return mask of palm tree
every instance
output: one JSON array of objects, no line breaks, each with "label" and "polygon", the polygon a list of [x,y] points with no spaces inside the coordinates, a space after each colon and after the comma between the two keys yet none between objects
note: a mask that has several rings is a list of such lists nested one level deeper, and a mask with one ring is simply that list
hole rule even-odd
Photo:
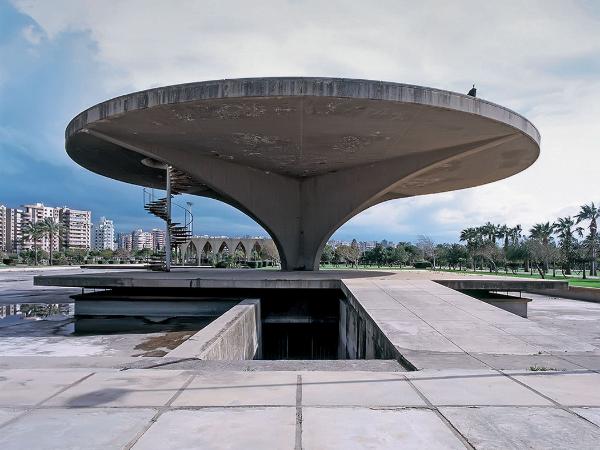
[{"label": "palm tree", "polygon": [[584,205],[580,207],[580,212],[575,217],[577,220],[577,224],[588,219],[590,222],[588,227],[589,229],[589,240],[591,251],[591,261],[590,276],[596,276],[596,259],[597,221],[600,217],[600,209],[595,206],[593,202],[588,205]]},{"label": "palm tree", "polygon": [[545,245],[549,243],[551,235],[553,234],[554,228],[554,224],[551,224],[548,222],[544,223],[539,223],[534,225],[530,230],[530,236],[532,239],[536,239],[540,241]]},{"label": "palm tree", "polygon": [[34,253],[35,251],[34,263],[37,267],[38,263],[38,241],[44,237],[46,233],[42,223],[40,222],[33,223],[28,221],[21,229],[22,239],[25,241],[33,240]]},{"label": "palm tree", "polygon": [[512,245],[517,245],[519,242],[521,238],[522,228],[520,224],[517,224],[515,227],[511,228],[510,233],[511,231],[511,237]]},{"label": "palm tree", "polygon": [[563,218],[559,218],[554,225],[554,228],[558,236],[561,250],[563,254],[565,265],[565,275],[571,275],[571,262],[574,256],[575,245],[577,241],[576,235],[583,236],[583,228],[581,227],[574,228],[576,224],[574,220],[569,216]]},{"label": "palm tree", "polygon": [[62,233],[64,229],[63,225],[52,218],[45,218],[41,224],[45,235],[47,234],[49,238],[49,264],[52,265],[53,259],[53,249],[54,245],[55,237],[60,240]]},{"label": "palm tree", "polygon": [[505,252],[508,247],[509,243],[509,239],[511,235],[512,231],[512,229],[505,224],[500,226],[499,226],[497,230],[497,233],[499,237],[504,239],[504,248]]},{"label": "palm tree", "polygon": [[547,272],[549,266],[548,261],[549,246],[550,240],[554,230],[554,224],[550,224],[550,221],[545,223],[539,223],[534,225],[530,230],[530,238],[538,241],[542,244],[543,250],[543,265],[544,273]]},{"label": "palm tree", "polygon": [[498,236],[498,226],[495,225],[489,222],[486,223],[486,224],[481,227],[480,226],[481,232],[490,242],[491,242],[495,244],[496,243],[496,239]]},{"label": "palm tree", "polygon": [[475,270],[475,253],[480,243],[481,236],[480,229],[471,227],[465,229],[461,231],[460,237],[460,241],[463,241],[467,243],[466,247],[471,257],[472,270]]}]

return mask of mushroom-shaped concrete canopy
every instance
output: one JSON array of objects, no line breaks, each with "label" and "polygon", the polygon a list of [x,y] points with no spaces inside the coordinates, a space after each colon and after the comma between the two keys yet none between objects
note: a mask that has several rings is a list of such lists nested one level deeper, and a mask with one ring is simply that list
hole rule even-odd
[{"label": "mushroom-shaped concrete canopy", "polygon": [[238,208],[253,218],[269,232],[278,247],[284,270],[317,270],[324,244],[334,231],[350,218],[369,207],[390,199],[447,191],[480,185],[511,176],[530,166],[539,155],[539,133],[529,121],[512,111],[481,99],[447,91],[389,82],[348,79],[312,78],[254,78],[210,81],[156,88],[123,96],[98,104],[75,117],[66,129],[66,149],[71,158],[84,167],[108,177],[148,187],[164,188],[164,170],[141,162],[149,157],[188,173],[196,181],[189,193],[218,199]]}]

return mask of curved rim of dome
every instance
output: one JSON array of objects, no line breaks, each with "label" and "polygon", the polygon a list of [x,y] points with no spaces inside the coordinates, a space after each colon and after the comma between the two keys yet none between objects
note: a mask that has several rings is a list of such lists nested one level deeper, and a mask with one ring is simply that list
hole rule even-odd
[{"label": "curved rim of dome", "polygon": [[533,123],[517,112],[487,100],[451,91],[415,85],[383,81],[347,78],[313,77],[258,77],[211,80],[164,86],[134,92],[116,97],[99,103],[83,111],[70,121],[65,131],[66,139],[97,121],[115,117],[131,111],[142,110],[157,106],[180,104],[197,101],[240,98],[315,97],[328,97],[386,101],[435,107],[477,115],[511,126],[528,136],[539,146],[540,142],[540,133]]}]

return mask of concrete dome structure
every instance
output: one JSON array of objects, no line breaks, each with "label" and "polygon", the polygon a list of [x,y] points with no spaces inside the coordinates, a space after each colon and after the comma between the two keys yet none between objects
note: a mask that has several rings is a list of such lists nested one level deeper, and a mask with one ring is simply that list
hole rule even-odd
[{"label": "concrete dome structure", "polygon": [[321,78],[258,78],[209,81],[157,88],[122,96],[96,105],[75,117],[66,129],[66,149],[72,159],[92,171],[119,180],[148,187],[165,188],[165,170],[146,164],[149,157],[190,174],[195,183],[186,192],[220,200],[245,212],[269,232],[279,249],[283,270],[317,270],[322,249],[332,233],[350,218],[373,205],[392,199],[472,187],[509,177],[529,167],[538,157],[540,137],[536,128],[519,114],[487,101],[451,92],[423,87],[377,81]]}]

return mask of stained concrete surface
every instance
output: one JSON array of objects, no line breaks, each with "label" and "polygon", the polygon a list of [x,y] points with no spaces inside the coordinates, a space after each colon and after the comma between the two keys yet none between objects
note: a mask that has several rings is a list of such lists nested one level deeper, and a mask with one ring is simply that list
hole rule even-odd
[{"label": "stained concrete surface", "polygon": [[197,375],[185,390],[174,402],[174,406],[190,407],[195,406],[291,406],[296,405],[297,375],[293,372],[251,372],[247,373],[231,372],[216,373],[212,372]]},{"label": "stained concrete surface", "polygon": [[[418,374],[354,372],[221,372],[152,370],[120,371],[114,369],[79,371],[69,379],[57,384],[55,369],[0,370],[0,449],[40,448],[139,448],[143,449],[200,448],[346,449],[351,448],[537,448],[596,448],[600,433],[600,408],[593,408],[594,399],[576,407],[549,402],[537,390],[527,390],[531,396],[524,397],[521,384],[514,379],[495,373],[504,383],[491,385],[488,378],[495,371],[443,370]],[[531,378],[544,379],[544,390],[550,391],[550,385],[565,392],[591,388],[563,372],[532,373]],[[440,391],[454,389],[441,380],[468,380],[474,391],[467,396],[460,388],[454,393],[462,398],[461,405],[437,406]],[[389,390],[395,406],[382,406],[383,385],[397,378],[398,384],[413,390],[413,395],[396,395],[392,386]],[[13,394],[26,377],[28,381],[20,390],[29,392],[27,396]],[[425,378],[440,385],[435,389],[422,383]],[[353,398],[360,399],[360,405],[350,406]],[[312,387],[323,387],[323,396]],[[58,371],[60,377],[70,372]]]},{"label": "stained concrete surface", "polygon": [[155,412],[151,409],[121,409],[117,410],[100,408],[90,409],[52,409],[39,409],[25,414],[15,422],[0,431],[0,446],[3,450],[44,449],[95,449],[100,450],[125,448],[129,441],[138,433],[142,433]]},{"label": "stained concrete surface", "polygon": [[262,408],[244,409],[229,408],[225,409],[207,409],[191,411],[179,410],[166,412],[158,420],[136,443],[132,449],[139,450],[170,449],[280,449],[293,449],[295,440],[295,427],[296,419],[295,408]]},{"label": "stained concrete surface", "polygon": [[436,415],[434,411],[409,409],[335,408],[303,408],[303,426],[306,431],[303,441],[303,447],[307,449],[380,449],[384,450],[409,449],[421,450],[425,448],[464,449],[464,446],[458,438]]},{"label": "stained concrete surface", "polygon": [[427,370],[416,372],[409,372],[405,374],[415,387],[427,397],[433,405],[439,406],[444,405],[461,405],[465,406],[482,405],[499,405],[516,406],[539,405],[552,405],[549,401],[534,393],[495,370],[471,370],[467,371],[455,369],[453,370]]},{"label": "stained concrete surface", "polygon": [[499,450],[518,450],[526,448],[535,449],[554,449],[558,450],[569,449],[597,449],[600,441],[600,428],[589,423],[579,418],[574,414],[561,409],[528,407],[523,408],[487,407],[478,407],[474,408],[440,408],[441,413],[459,430],[463,433],[468,442],[476,448]]},{"label": "stained concrete surface", "polygon": [[374,407],[417,406],[426,406],[425,402],[403,377],[399,374],[394,376],[387,373],[347,372],[340,375],[334,372],[310,372],[302,373],[303,403],[308,406],[317,405],[357,406]]},{"label": "stained concrete surface", "polygon": [[[40,356],[0,356],[0,448],[75,448],[199,448],[412,448],[597,448],[600,425],[599,400],[596,394],[600,374],[583,368],[599,370],[600,359],[597,344],[598,310],[584,302],[537,297],[530,304],[530,319],[514,318],[439,285],[431,284],[430,273],[416,272],[392,276],[401,282],[388,287],[380,275],[369,277],[367,282],[353,278],[359,296],[369,294],[363,306],[394,340],[412,343],[402,351],[411,360],[429,369],[407,373],[400,372],[395,361],[270,361],[214,362],[168,358],[133,358],[129,356]],[[470,334],[469,324],[473,325],[472,339],[512,336],[531,346],[544,345],[542,352],[520,354],[517,347],[500,347],[508,353],[475,351],[458,344],[460,333]],[[414,339],[432,329],[460,351],[432,351],[427,340]],[[555,351],[557,341],[570,351]],[[41,434],[26,430],[50,430]],[[534,341],[541,337],[554,342]],[[67,343],[63,354],[70,353]],[[535,365],[540,371],[528,370]]]}]

